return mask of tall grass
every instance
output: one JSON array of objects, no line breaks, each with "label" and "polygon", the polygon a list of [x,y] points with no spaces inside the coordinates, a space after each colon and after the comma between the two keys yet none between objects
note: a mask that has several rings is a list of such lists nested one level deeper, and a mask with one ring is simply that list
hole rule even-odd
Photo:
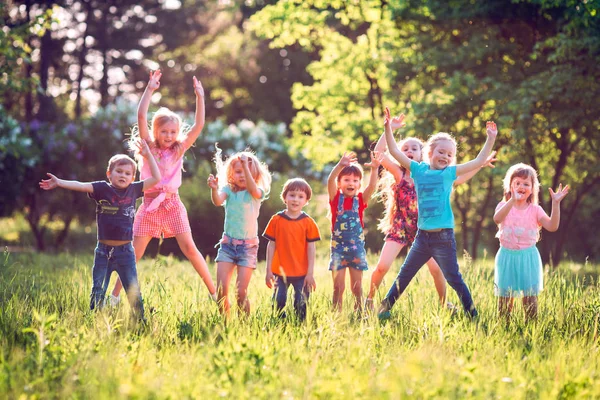
[{"label": "tall grass", "polygon": [[[526,324],[519,306],[510,324],[497,319],[492,260],[461,259],[461,270],[472,291],[481,318],[474,322],[439,308],[432,281],[425,267],[394,307],[391,320],[382,324],[375,317],[361,318],[353,313],[348,289],[343,314],[331,311],[332,284],[324,254],[317,262],[317,290],[310,299],[308,320],[303,324],[291,317],[283,322],[272,314],[269,289],[264,285],[264,264],[253,276],[250,287],[252,313],[247,319],[237,315],[226,324],[189,262],[168,258],[141,261],[139,269],[148,321],[146,329],[131,323],[126,298],[120,307],[95,313],[88,311],[92,254],[4,254],[0,263],[0,346],[0,397],[23,398],[303,398],[586,398],[600,398],[600,365],[598,331],[600,308],[600,289],[594,276],[595,266],[566,263],[545,277],[545,289],[540,297],[540,317],[535,323]],[[390,284],[400,263],[387,277],[385,286]],[[449,288],[450,300],[458,303],[455,293]],[[368,284],[369,272],[365,274],[364,287]],[[376,262],[375,256],[370,256],[371,266]]]}]

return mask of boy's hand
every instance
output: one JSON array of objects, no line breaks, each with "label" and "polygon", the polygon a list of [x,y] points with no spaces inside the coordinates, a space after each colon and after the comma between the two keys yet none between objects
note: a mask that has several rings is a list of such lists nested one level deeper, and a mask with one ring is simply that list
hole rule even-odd
[{"label": "boy's hand", "polygon": [[274,276],[272,272],[268,270],[266,272],[265,283],[268,288],[272,288],[274,279]]},{"label": "boy's hand", "polygon": [[160,69],[155,71],[150,71],[149,81],[148,82],[147,86],[150,90],[154,91],[160,88],[160,79],[162,75]]},{"label": "boy's hand", "polygon": [[195,76],[193,78],[193,85],[195,93],[197,97],[204,97],[204,90],[202,85],[200,81],[199,82]]},{"label": "boy's hand", "polygon": [[50,178],[51,179],[41,180],[39,184],[40,188],[44,190],[51,190],[56,188],[59,187],[58,183],[59,179],[51,173],[47,173],[47,174]]},{"label": "boy's hand", "polygon": [[365,164],[365,166],[369,166],[373,169],[378,168],[381,164],[384,158],[384,154],[383,152],[375,151],[371,151],[371,160],[370,162]]},{"label": "boy's hand", "polygon": [[344,152],[344,153],[340,160],[338,164],[343,167],[345,167],[351,164],[352,163],[357,161],[356,154],[353,152]]},{"label": "boy's hand", "polygon": [[316,288],[316,283],[314,279],[313,275],[307,275],[304,282],[304,287],[308,289],[309,292],[313,292]]},{"label": "boy's hand", "polygon": [[491,121],[487,121],[486,126],[486,132],[489,137],[494,138],[496,137],[498,132],[497,129],[495,122]]},{"label": "boy's hand", "polygon": [[554,192],[552,188],[548,188],[553,202],[560,203],[568,193],[569,191],[569,185],[567,185],[563,188],[561,183],[558,188],[557,192]]},{"label": "boy's hand", "polygon": [[207,180],[207,183],[210,188],[215,190],[218,189],[218,177],[213,176],[215,175],[210,174]]}]

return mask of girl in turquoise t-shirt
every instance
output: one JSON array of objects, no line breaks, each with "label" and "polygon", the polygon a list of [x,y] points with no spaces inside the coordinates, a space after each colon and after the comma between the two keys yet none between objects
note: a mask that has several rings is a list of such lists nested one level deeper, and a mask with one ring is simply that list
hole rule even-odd
[{"label": "girl in turquoise t-shirt", "polygon": [[[247,295],[248,285],[254,269],[256,269],[259,240],[258,235],[258,217],[261,204],[270,191],[271,177],[267,165],[259,161],[255,155],[248,151],[238,152],[223,161],[220,149],[216,146],[215,160],[217,172],[217,176],[210,175],[207,182],[211,190],[212,203],[218,206],[224,205],[225,213],[224,232],[219,243],[220,247],[216,258],[217,266],[217,295],[220,312],[229,317],[230,304],[228,298],[229,284],[235,269],[237,272],[237,305],[248,315],[250,311],[250,305]],[[219,181],[224,183],[219,186]]]}]

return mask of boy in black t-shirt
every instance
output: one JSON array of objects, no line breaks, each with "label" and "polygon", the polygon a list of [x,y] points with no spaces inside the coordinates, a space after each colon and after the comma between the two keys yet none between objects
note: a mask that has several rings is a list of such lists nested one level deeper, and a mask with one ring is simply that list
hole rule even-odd
[{"label": "boy in black t-shirt", "polygon": [[124,286],[131,306],[138,319],[144,320],[143,302],[137,276],[135,253],[132,245],[133,235],[133,224],[136,199],[142,196],[143,191],[155,186],[161,180],[161,174],[153,156],[145,141],[139,141],[138,145],[142,156],[148,161],[153,176],[143,181],[133,182],[137,168],[135,161],[126,155],[122,154],[116,155],[109,160],[107,172],[108,181],[84,182],[62,180],[51,174],[46,174],[51,178],[40,182],[40,187],[46,191],[60,187],[65,189],[89,193],[88,196],[96,201],[96,215],[98,239],[92,272],[93,278],[93,284],[90,303],[90,309],[102,307],[111,273],[116,270]]}]

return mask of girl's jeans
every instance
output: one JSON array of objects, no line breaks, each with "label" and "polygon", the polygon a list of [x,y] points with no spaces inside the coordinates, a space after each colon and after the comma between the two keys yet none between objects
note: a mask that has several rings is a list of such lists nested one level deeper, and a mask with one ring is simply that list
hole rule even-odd
[{"label": "girl's jeans", "polygon": [[445,278],[450,286],[456,291],[466,313],[473,317],[477,316],[477,312],[474,305],[469,289],[465,283],[459,271],[456,253],[456,244],[453,229],[443,229],[438,232],[431,232],[418,230],[415,240],[398,274],[394,283],[388,292],[384,301],[391,308],[406,288],[412,279],[422,266],[432,257],[440,266]]},{"label": "girl's jeans", "polygon": [[96,248],[93,268],[92,272],[93,284],[90,302],[90,309],[101,308],[103,304],[111,275],[113,271],[117,272],[126,291],[130,305],[135,315],[139,319],[144,319],[144,312],[143,303],[137,275],[135,253],[131,243],[119,246],[110,246],[102,243],[98,243]]},{"label": "girl's jeans", "polygon": [[310,294],[307,288],[304,288],[305,276],[295,277],[286,277],[275,275],[275,289],[273,297],[278,311],[281,312],[286,305],[287,297],[287,292],[290,285],[292,285],[294,289],[294,308],[300,320],[306,319],[307,302]]}]

